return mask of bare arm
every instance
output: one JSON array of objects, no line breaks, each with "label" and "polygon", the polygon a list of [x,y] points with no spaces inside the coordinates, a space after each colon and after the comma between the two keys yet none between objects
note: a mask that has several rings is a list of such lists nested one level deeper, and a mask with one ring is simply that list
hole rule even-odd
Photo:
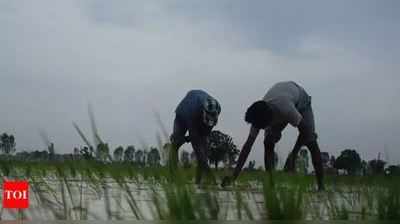
[{"label": "bare arm", "polygon": [[241,171],[247,159],[253,145],[258,135],[260,129],[258,129],[252,126],[250,130],[249,135],[244,145],[243,146],[239,156],[238,162],[236,166],[233,174],[233,178],[236,179]]}]

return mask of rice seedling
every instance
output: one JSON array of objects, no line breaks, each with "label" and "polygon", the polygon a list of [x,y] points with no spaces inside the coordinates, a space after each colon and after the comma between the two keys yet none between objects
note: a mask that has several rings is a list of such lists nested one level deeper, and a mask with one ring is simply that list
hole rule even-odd
[{"label": "rice seedling", "polygon": [[399,220],[400,218],[400,195],[399,182],[395,182],[397,183],[391,183],[388,187],[384,189],[380,189],[378,194],[377,195],[377,204],[378,218],[381,220]]},{"label": "rice seedling", "polygon": [[275,220],[299,220],[303,218],[303,211],[304,205],[303,205],[305,190],[305,188],[300,181],[296,184],[291,184],[291,185],[273,182],[273,176],[272,174],[267,177],[263,183],[264,204],[268,219]]}]

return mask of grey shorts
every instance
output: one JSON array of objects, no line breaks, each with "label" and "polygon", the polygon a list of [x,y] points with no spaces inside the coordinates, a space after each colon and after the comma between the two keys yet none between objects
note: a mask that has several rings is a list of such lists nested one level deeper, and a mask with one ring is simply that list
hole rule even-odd
[{"label": "grey shorts", "polygon": [[[315,124],[313,112],[312,108],[310,103],[310,105],[300,112],[303,118],[301,122],[298,127],[299,133],[299,138],[301,138],[304,144],[309,142],[314,141],[317,139],[317,135],[315,131]],[[279,141],[281,138],[281,134],[283,130],[284,130],[288,123],[281,123],[283,124],[278,124],[273,126],[269,129],[265,131],[265,137],[266,141],[271,141],[275,143]]]}]

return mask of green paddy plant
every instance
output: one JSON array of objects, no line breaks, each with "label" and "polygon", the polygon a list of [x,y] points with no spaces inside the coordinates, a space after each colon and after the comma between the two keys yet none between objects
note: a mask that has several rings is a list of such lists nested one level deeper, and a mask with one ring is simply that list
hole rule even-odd
[{"label": "green paddy plant", "polygon": [[271,174],[270,177],[265,179],[263,186],[264,204],[268,220],[299,220],[303,218],[304,199],[305,193],[305,187],[300,183],[292,185],[288,185],[278,184],[276,181],[275,184],[271,184],[273,176]]},{"label": "green paddy plant", "polygon": [[[218,220],[221,209],[219,203],[217,195],[218,193],[214,191],[210,190],[209,189],[206,193],[201,196],[200,194],[200,200],[204,202],[200,205],[207,208],[207,212],[209,215],[208,219],[214,220]],[[202,216],[206,218],[208,217],[206,216]]]},{"label": "green paddy plant", "polygon": [[239,220],[243,220],[243,213],[245,214],[247,219],[250,220],[254,220],[254,217],[250,209],[248,204],[244,198],[241,191],[240,190],[236,190],[234,193],[236,205],[236,209],[237,219]]},{"label": "green paddy plant", "polygon": [[166,194],[167,203],[168,209],[168,215],[169,219],[176,220],[195,220],[196,218],[195,207],[193,201],[194,189],[186,185],[177,183],[175,184],[164,185],[164,190]]},{"label": "green paddy plant", "polygon": [[378,218],[381,220],[400,220],[400,182],[394,182],[386,186],[386,189],[380,189],[380,191],[378,195],[377,196],[377,202]]},{"label": "green paddy plant", "polygon": [[3,161],[0,163],[0,167],[2,174],[3,177],[10,177],[11,175],[10,163],[7,161]]},{"label": "green paddy plant", "polygon": [[155,197],[161,198],[165,198],[164,201],[154,198],[155,206],[160,218],[166,220],[195,220],[199,218],[199,214],[203,219],[206,216],[204,211],[197,212],[197,209],[203,210],[203,207],[196,207],[196,201],[194,197],[195,191],[193,187],[182,183],[174,182],[176,183],[167,183],[162,186],[164,196],[160,195],[160,192],[155,192]]},{"label": "green paddy plant", "polygon": [[135,197],[131,187],[127,182],[122,179],[117,179],[117,182],[120,187],[124,192],[126,196],[126,200],[132,213],[137,220],[143,220],[144,218],[139,204]]},{"label": "green paddy plant", "polygon": [[66,213],[63,209],[62,203],[58,197],[57,193],[59,192],[51,187],[43,177],[36,177],[35,180],[30,183],[30,186],[31,190],[35,196],[36,200],[37,203],[44,213],[44,214],[49,213],[53,214],[52,215],[55,219],[64,220],[66,219]]}]

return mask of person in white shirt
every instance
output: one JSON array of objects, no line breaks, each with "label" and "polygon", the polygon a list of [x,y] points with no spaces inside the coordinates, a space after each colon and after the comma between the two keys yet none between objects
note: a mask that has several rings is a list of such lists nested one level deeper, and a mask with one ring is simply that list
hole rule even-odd
[{"label": "person in white shirt", "polygon": [[273,161],[275,144],[281,139],[281,133],[286,126],[290,124],[294,127],[298,128],[299,134],[293,150],[287,161],[287,170],[294,171],[295,163],[295,159],[301,147],[305,145],[311,153],[319,190],[324,190],[323,179],[323,170],[320,150],[317,141],[317,135],[315,132],[315,127],[313,111],[311,105],[311,98],[303,88],[293,81],[280,82],[271,87],[262,100],[253,103],[248,109],[245,116],[245,121],[251,125],[250,131],[247,139],[240,153],[237,165],[232,176],[228,176],[223,179],[222,186],[228,185],[237,178],[243,167],[254,143],[261,129],[265,130],[264,146],[265,150],[264,161],[266,170],[271,170],[274,168]]}]

